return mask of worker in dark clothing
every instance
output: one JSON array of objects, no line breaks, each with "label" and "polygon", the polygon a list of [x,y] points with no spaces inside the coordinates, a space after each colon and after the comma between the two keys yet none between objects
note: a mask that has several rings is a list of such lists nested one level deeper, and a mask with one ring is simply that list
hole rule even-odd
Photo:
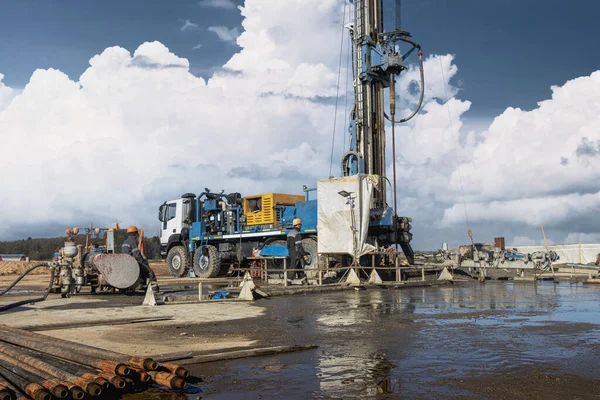
[{"label": "worker in dark clothing", "polygon": [[156,277],[153,271],[149,266],[145,255],[141,253],[138,247],[138,229],[134,226],[129,226],[127,229],[127,237],[121,247],[121,253],[128,254],[134,257],[137,261],[140,268],[140,274],[143,280],[144,285],[151,284],[154,290],[158,292],[158,286],[156,283]]},{"label": "worker in dark clothing", "polygon": [[[302,223],[301,219],[297,218],[293,220],[293,229],[287,234],[287,246],[290,259],[290,269],[303,269],[305,263],[308,263],[308,252],[305,251],[302,245],[302,236],[300,232],[302,227]],[[292,279],[296,274],[301,278],[306,275],[302,272],[288,272],[286,278],[287,279]]]}]

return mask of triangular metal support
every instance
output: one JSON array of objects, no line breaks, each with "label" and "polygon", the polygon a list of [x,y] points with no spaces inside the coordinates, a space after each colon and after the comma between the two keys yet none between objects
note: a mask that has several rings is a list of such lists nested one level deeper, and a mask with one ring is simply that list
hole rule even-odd
[{"label": "triangular metal support", "polygon": [[157,304],[152,286],[153,285],[148,285],[144,300],[143,301],[142,305],[149,306],[156,306]]},{"label": "triangular metal support", "polygon": [[368,282],[372,284],[382,284],[383,282],[380,276],[375,269],[373,269],[370,275]]},{"label": "triangular metal support", "polygon": [[253,292],[255,288],[255,285],[252,278],[247,271],[240,285],[241,289],[240,293],[238,297],[239,299],[243,300],[254,301],[254,296]]},{"label": "triangular metal support", "polygon": [[360,284],[361,282],[354,268],[351,268],[346,278],[345,283],[350,284]]},{"label": "triangular metal support", "polygon": [[253,280],[249,272],[247,271],[246,271],[242,279],[242,280],[238,286],[240,288],[244,286],[245,282],[249,281],[252,282],[253,282]]},{"label": "triangular metal support", "polygon": [[451,273],[448,271],[447,267],[444,267],[437,280],[440,280],[453,281],[453,277]]}]

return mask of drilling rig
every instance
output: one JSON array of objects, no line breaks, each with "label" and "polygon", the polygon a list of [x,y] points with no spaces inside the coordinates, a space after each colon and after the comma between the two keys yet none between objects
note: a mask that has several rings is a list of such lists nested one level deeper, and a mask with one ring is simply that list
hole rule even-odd
[{"label": "drilling rig", "polygon": [[[369,242],[371,249],[379,250],[401,248],[410,264],[414,264],[414,253],[411,244],[411,218],[398,216],[397,208],[394,124],[403,123],[417,115],[423,101],[424,87],[423,59],[420,45],[413,41],[409,33],[400,29],[400,0],[353,0],[354,23],[347,25],[352,43],[354,96],[354,106],[349,123],[350,143],[349,150],[341,159],[341,177],[319,181],[317,188],[303,187],[304,195],[269,193],[243,197],[240,193],[213,192],[207,188],[201,194],[186,193],[179,199],[164,202],[159,208],[161,255],[166,258],[171,274],[175,276],[187,276],[191,270],[195,276],[204,278],[213,277],[226,272],[229,265],[240,264],[252,256],[288,256],[285,240],[295,218],[302,219],[303,246],[310,254],[305,265],[306,269],[315,268],[320,254],[326,254],[320,234],[329,211],[323,209],[324,203],[332,200],[351,205],[347,210],[336,209],[336,213],[353,215],[345,227],[329,227],[335,236],[335,229],[351,230],[355,249],[358,242]],[[408,68],[405,59],[416,51],[418,56],[420,73],[420,96],[414,110],[407,116],[396,118],[396,77]],[[391,125],[393,179],[387,177],[386,162],[386,122]],[[362,177],[368,177],[369,189],[364,196],[344,189],[346,182],[357,182],[359,190]],[[394,27],[388,31],[384,25],[384,5],[393,5]],[[333,253],[337,255],[347,253],[352,256],[352,263],[360,263],[360,253],[337,249]],[[327,185],[335,198],[327,196],[318,189]],[[388,204],[388,185],[393,193],[393,207]],[[363,218],[363,229],[359,232],[357,219]],[[389,113],[386,113],[386,90],[389,98]],[[313,191],[317,191],[317,199],[308,198]]]}]

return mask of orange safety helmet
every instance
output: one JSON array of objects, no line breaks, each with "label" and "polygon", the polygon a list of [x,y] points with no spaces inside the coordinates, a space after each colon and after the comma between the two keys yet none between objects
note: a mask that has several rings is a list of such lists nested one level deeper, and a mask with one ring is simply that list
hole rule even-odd
[{"label": "orange safety helmet", "polygon": [[137,227],[135,226],[129,226],[127,229],[127,233],[137,233],[138,231]]}]

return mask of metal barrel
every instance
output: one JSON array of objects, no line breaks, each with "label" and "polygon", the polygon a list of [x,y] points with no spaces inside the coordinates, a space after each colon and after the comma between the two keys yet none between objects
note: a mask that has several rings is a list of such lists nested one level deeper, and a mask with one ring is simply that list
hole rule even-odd
[{"label": "metal barrel", "polygon": [[20,362],[16,359],[1,353],[0,354],[0,365],[14,373],[24,378],[30,382],[38,384],[47,389],[58,398],[65,398],[68,396],[69,392],[68,388],[64,385],[57,381],[52,377],[34,368]]},{"label": "metal barrel", "polygon": [[186,382],[182,377],[172,374],[166,372],[154,371],[149,371],[148,373],[151,377],[154,382],[160,385],[168,387],[172,389],[184,389],[186,386]]},{"label": "metal barrel", "polygon": [[119,363],[129,364],[134,367],[149,370],[156,370],[158,367],[158,363],[150,358],[139,357],[124,354],[68,341],[44,335],[15,328],[4,325],[0,325],[0,332],[11,332],[19,335],[23,337],[27,337],[42,342],[51,343],[55,346],[67,347],[73,351],[86,356],[115,361]]},{"label": "metal barrel", "polygon": [[40,340],[23,336],[18,333],[0,331],[0,340],[6,342],[27,348],[33,349],[37,351],[76,362],[80,361],[88,365],[99,369],[117,372],[121,371],[126,372],[128,368],[124,363],[93,357],[95,356],[84,355],[60,343],[54,343],[50,338],[39,335],[45,338]]},{"label": "metal barrel", "polygon": [[40,385],[36,383],[30,382],[26,379],[1,366],[0,367],[0,372],[5,378],[9,380],[13,383],[20,389],[29,396],[35,400],[51,400],[52,394],[48,390],[44,388]]},{"label": "metal barrel", "polygon": [[165,369],[171,372],[171,373],[179,376],[185,378],[189,377],[189,371],[186,369],[178,365],[171,363],[166,362],[164,363],[159,363],[159,370],[161,369]]},{"label": "metal barrel", "polygon": [[101,394],[102,390],[101,386],[95,383],[76,376],[60,369],[43,361],[30,356],[18,348],[9,344],[0,342],[0,352],[19,359],[20,362],[27,364],[35,368],[45,372],[59,379],[69,381],[83,388],[85,392],[93,396],[97,396]]}]

